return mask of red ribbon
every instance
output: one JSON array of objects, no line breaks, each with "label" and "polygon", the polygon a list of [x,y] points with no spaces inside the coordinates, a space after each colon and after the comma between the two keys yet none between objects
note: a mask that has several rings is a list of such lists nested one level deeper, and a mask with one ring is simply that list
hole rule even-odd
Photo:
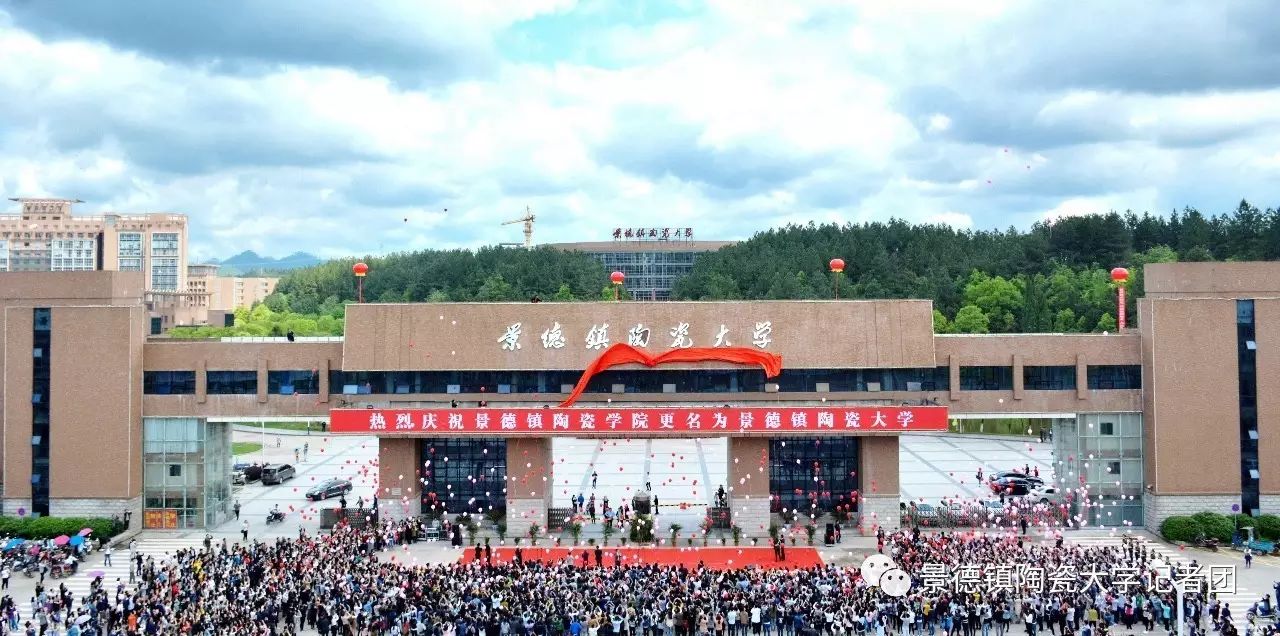
[{"label": "red ribbon", "polygon": [[671,363],[716,361],[761,367],[769,379],[778,376],[783,368],[781,355],[744,347],[698,347],[671,349],[656,356],[628,344],[617,343],[607,349],[587,367],[571,393],[559,406],[564,407],[571,406],[585,390],[591,378],[597,374],[612,367],[630,363],[638,363],[651,367]]}]

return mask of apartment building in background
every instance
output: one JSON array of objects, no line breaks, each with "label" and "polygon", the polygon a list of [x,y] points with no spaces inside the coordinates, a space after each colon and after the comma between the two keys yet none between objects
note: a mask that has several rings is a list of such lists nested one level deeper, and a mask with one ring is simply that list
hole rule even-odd
[{"label": "apartment building in background", "polygon": [[608,271],[621,271],[625,276],[625,290],[633,300],[670,300],[675,282],[692,271],[695,262],[701,255],[735,243],[731,241],[693,241],[691,228],[647,228],[625,229],[614,229],[614,241],[563,243],[549,244],[554,248],[565,251],[581,251],[600,261]]},{"label": "apartment building in background", "polygon": [[260,277],[218,276],[219,264],[190,264],[188,268],[188,292],[207,294],[204,305],[211,310],[230,312],[242,307],[252,307],[255,303],[264,301],[274,290],[279,280],[277,277]]},{"label": "apartment building in background", "polygon": [[163,293],[177,293],[187,290],[187,216],[182,214],[164,213],[74,215],[72,208],[80,200],[51,198],[14,198],[21,207],[18,213],[0,214],[0,271],[20,272],[69,271],[137,271],[143,273],[145,290]]}]

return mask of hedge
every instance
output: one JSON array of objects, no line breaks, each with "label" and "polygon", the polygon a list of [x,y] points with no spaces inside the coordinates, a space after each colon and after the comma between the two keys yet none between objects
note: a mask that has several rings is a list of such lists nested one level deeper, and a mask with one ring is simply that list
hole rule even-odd
[{"label": "hedge", "polygon": [[1222,542],[1231,542],[1235,531],[1235,523],[1233,519],[1221,514],[1213,512],[1201,512],[1192,515],[1192,519],[1198,523],[1203,534],[1209,538],[1215,538]]},{"label": "hedge", "polygon": [[113,520],[107,518],[49,517],[30,518],[0,517],[0,536],[33,539],[48,539],[63,535],[74,536],[87,527],[93,530],[92,536],[104,541],[115,534],[115,528]]},{"label": "hedge", "polygon": [[1255,538],[1274,541],[1280,540],[1280,516],[1266,514],[1255,518],[1243,514],[1227,515],[1211,512],[1201,512],[1190,516],[1172,516],[1167,518],[1160,527],[1161,534],[1166,540],[1187,542],[1196,541],[1201,535],[1212,538],[1216,538],[1223,542],[1232,542],[1236,527],[1255,527]]},{"label": "hedge", "polygon": [[1193,518],[1188,516],[1170,516],[1163,521],[1160,528],[1162,536],[1167,540],[1173,542],[1188,542],[1196,540],[1202,533],[1201,525]]}]

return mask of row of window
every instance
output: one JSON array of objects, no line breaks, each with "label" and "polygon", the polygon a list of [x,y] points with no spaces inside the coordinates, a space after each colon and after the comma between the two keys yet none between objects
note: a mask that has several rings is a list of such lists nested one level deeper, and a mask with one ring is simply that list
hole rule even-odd
[{"label": "row of window", "polygon": [[[611,393],[620,384],[626,393],[716,393],[763,392],[767,383],[777,383],[779,392],[812,392],[824,385],[831,392],[867,392],[888,391],[911,392],[944,391],[951,389],[948,367],[897,369],[806,369],[784,370],[778,377],[768,380],[760,370],[682,370],[608,371],[595,376],[588,385],[588,393]],[[444,371],[364,372],[330,371],[331,393],[356,394],[560,393],[565,385],[575,385],[582,373],[578,371]],[[1012,366],[961,366],[960,371],[960,391],[1005,391],[1013,389]],[[1087,367],[1088,390],[1141,389],[1141,368],[1137,365],[1095,365]],[[1024,388],[1028,390],[1075,390],[1077,386],[1074,366],[1024,366]],[[317,394],[320,389],[318,372],[302,370],[268,371],[268,394]],[[195,371],[149,371],[144,374],[144,393],[157,395],[195,394]],[[207,371],[207,394],[257,394],[257,371],[240,371]]]}]

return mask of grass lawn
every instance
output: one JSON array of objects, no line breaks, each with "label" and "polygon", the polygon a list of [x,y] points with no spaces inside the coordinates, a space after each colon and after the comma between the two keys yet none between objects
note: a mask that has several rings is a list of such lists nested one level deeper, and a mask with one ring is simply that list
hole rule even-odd
[{"label": "grass lawn", "polygon": [[262,449],[262,444],[254,442],[233,442],[232,447],[233,455],[242,455],[256,452]]}]

